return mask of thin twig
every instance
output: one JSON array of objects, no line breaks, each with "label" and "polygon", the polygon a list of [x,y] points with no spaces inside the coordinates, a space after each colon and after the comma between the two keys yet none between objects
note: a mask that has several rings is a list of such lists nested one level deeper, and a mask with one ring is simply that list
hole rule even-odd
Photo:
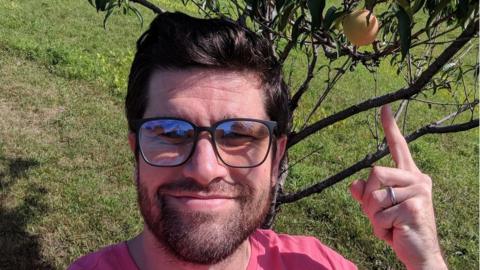
[{"label": "thin twig", "polygon": [[398,123],[398,119],[399,119],[401,114],[405,108],[407,101],[407,99],[403,99],[405,100],[402,100],[398,109],[395,113],[394,116],[395,119]]},{"label": "thin twig", "polygon": [[291,99],[290,104],[290,110],[293,111],[298,107],[298,104],[303,94],[308,90],[310,81],[314,78],[314,70],[317,62],[318,56],[318,52],[317,54],[318,47],[314,45],[312,45],[313,56],[308,66],[307,74],[305,79],[302,84]]},{"label": "thin twig", "polygon": [[407,126],[408,110],[410,102],[410,99],[407,99],[405,105],[406,103],[405,107],[403,120],[402,127],[402,132],[405,132],[407,130]]},{"label": "thin twig", "polygon": [[290,164],[289,162],[288,168],[279,172],[280,176],[281,175],[291,169],[295,166],[308,158],[313,155],[318,153],[318,151],[324,148],[323,144],[322,146],[316,148],[310,152],[306,155],[302,156],[300,159],[296,160],[292,163]]},{"label": "thin twig", "polygon": [[450,106],[461,106],[465,103],[448,103],[438,102],[427,100],[425,100],[417,98],[412,97],[408,100],[416,101],[424,103],[433,105]]},{"label": "thin twig", "polygon": [[335,75],[331,81],[329,77],[328,82],[324,91],[317,101],[304,122],[304,126],[301,128],[304,129],[306,125],[307,125],[311,118],[326,98],[327,96],[336,84],[339,79],[346,73],[345,71],[347,67],[347,66],[350,62],[350,58],[347,58],[346,60],[340,68],[337,68],[337,73],[336,71]]},{"label": "thin twig", "polygon": [[437,45],[448,44],[452,42],[454,40],[449,40],[445,41],[438,41],[434,42],[430,41],[421,42],[413,44],[411,48],[418,47],[416,46],[423,45]]},{"label": "thin twig", "polygon": [[[376,143],[377,148],[379,145],[379,137],[378,130],[379,132],[378,117],[378,111],[376,110],[374,110],[374,122],[375,134],[374,136]],[[377,72],[376,72],[373,74],[375,85],[374,93],[375,97],[378,96],[378,83]]]}]

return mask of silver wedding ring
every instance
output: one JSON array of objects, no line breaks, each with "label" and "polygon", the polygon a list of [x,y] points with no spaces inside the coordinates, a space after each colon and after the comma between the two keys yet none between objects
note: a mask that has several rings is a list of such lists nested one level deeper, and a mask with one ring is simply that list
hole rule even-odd
[{"label": "silver wedding ring", "polygon": [[385,188],[387,192],[388,196],[389,196],[392,203],[392,206],[396,205],[398,203],[396,197],[395,193],[392,187],[390,186],[386,186]]}]

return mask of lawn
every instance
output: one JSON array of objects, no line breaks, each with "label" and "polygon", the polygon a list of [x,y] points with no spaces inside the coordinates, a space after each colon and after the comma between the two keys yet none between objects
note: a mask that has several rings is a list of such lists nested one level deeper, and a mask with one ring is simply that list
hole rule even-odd
[{"label": "lawn", "polygon": [[[142,10],[146,17],[143,30],[134,16],[113,15],[105,30],[102,24],[103,18],[87,1],[7,0],[0,2],[0,248],[0,269],[64,269],[75,258],[106,245],[131,238],[142,229],[142,220],[137,210],[135,187],[132,178],[133,159],[129,152],[126,136],[127,128],[123,110],[123,102],[129,65],[132,58],[136,39],[145,29],[152,17],[147,10]],[[419,167],[434,180],[434,199],[438,229],[445,256],[451,269],[479,269],[478,223],[479,219],[478,144],[478,128],[464,133],[426,136],[409,145]],[[346,190],[352,179],[365,177],[368,172],[363,171],[318,195],[282,207],[274,227],[279,232],[313,235],[359,265],[360,269],[403,269],[391,250],[373,236],[367,220]],[[372,122],[373,110],[358,115],[326,129],[291,149],[290,158],[294,162],[313,149],[319,149],[318,153],[292,167],[286,185],[288,191],[299,189],[333,174],[374,151],[377,142],[371,138],[368,123]],[[402,86],[403,80],[388,63],[384,63],[374,75],[360,66],[340,83],[315,118],[320,118],[349,106],[367,97],[397,89]],[[423,103],[411,103],[408,132],[454,108],[444,107],[430,109]],[[317,93],[313,92],[302,100],[302,106],[311,106]],[[291,81],[296,86],[304,74],[296,68]],[[313,89],[323,88],[321,76],[313,82]],[[296,115],[298,124],[306,113],[300,110]],[[169,4],[168,9],[183,8],[181,4]],[[298,57],[293,65],[301,65],[305,59]],[[386,158],[378,164],[391,164],[390,159]],[[474,81],[468,83],[472,89]]]}]

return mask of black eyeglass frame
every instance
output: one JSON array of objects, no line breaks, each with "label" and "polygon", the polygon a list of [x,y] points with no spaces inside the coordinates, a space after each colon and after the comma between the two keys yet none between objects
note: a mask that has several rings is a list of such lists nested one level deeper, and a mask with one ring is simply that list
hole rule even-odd
[{"label": "black eyeglass frame", "polygon": [[[202,131],[207,131],[210,135],[214,151],[217,157],[226,165],[233,168],[253,168],[259,166],[264,163],[268,156],[271,148],[272,142],[278,134],[277,125],[278,125],[276,121],[264,120],[249,118],[231,118],[222,120],[215,123],[211,126],[198,126],[191,122],[182,118],[170,117],[153,117],[151,118],[146,118],[135,120],[133,121],[136,139],[136,153],[140,152],[144,161],[151,166],[158,167],[177,167],[183,165],[190,159],[194,152],[199,139],[199,136]],[[185,122],[189,124],[193,127],[194,131],[193,144],[190,152],[183,162],[175,165],[160,165],[152,163],[146,159],[140,143],[140,129],[144,123],[156,120],[177,120]],[[214,132],[219,125],[230,121],[250,121],[260,123],[265,125],[269,132],[269,141],[267,150],[265,156],[258,164],[247,166],[233,166],[224,161],[218,151],[215,139]]]}]

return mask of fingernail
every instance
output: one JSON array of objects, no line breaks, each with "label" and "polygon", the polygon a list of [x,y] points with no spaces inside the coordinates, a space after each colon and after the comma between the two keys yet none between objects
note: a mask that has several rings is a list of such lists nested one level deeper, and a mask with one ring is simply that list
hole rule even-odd
[{"label": "fingernail", "polygon": [[391,112],[391,107],[389,103],[385,104],[384,103],[383,107],[386,113],[387,112]]},{"label": "fingernail", "polygon": [[392,114],[392,109],[390,104],[387,104],[386,107],[387,111],[391,116]]}]

